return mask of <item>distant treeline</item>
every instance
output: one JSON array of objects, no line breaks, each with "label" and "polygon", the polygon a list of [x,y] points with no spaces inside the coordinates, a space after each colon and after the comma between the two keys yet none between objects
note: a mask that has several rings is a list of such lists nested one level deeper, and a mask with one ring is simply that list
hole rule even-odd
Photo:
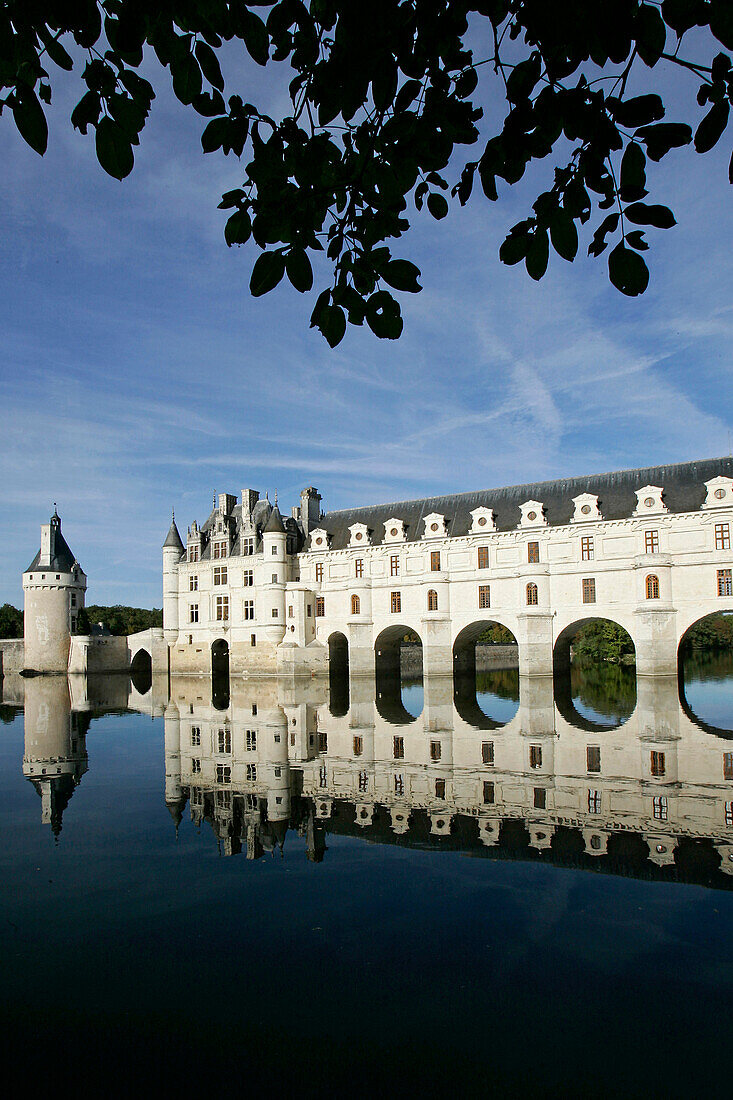
[{"label": "distant treeline", "polygon": [[78,613],[77,632],[81,634],[88,633],[90,628],[101,622],[113,635],[124,636],[136,633],[154,627],[162,627],[163,622],[162,609],[146,609],[120,605],[109,606],[95,605],[88,605]]},{"label": "distant treeline", "polygon": [[[108,607],[100,605],[89,605],[79,611],[77,618],[77,634],[87,634],[93,626],[101,622],[106,626],[113,635],[124,636],[154,627],[162,627],[162,609],[147,609],[118,605]],[[23,612],[7,603],[0,607],[0,639],[23,638]]]}]

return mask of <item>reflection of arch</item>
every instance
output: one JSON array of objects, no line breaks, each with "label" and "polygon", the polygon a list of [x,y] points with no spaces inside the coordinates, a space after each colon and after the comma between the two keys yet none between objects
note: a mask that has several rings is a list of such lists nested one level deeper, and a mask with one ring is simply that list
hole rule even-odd
[{"label": "reflection of arch", "polygon": [[[635,655],[635,647],[631,636],[622,624],[603,616],[589,616],[569,624],[562,630],[556,639],[553,652],[554,698],[558,713],[573,727],[589,732],[598,732],[617,728],[626,723],[636,707],[636,679],[627,665],[589,656],[589,660],[582,673],[575,666],[571,668],[571,646],[580,630],[594,623],[610,623],[623,631],[628,640],[624,640],[624,650],[630,646]],[[574,696],[579,697],[591,709],[602,715],[604,706],[610,707],[610,701],[604,698],[604,679],[609,680],[611,670],[615,670],[616,683],[631,695],[624,707],[613,706],[613,718],[597,720],[583,715],[575,705]],[[598,697],[593,699],[594,686]],[[584,689],[585,697],[580,692]]]},{"label": "reflection of arch", "polygon": [[384,719],[394,724],[406,724],[417,720],[405,708],[402,699],[402,681],[400,653],[406,637],[417,639],[417,643],[409,642],[413,652],[419,648],[420,660],[420,667],[410,674],[418,678],[422,678],[422,641],[419,635],[410,628],[402,624],[397,624],[384,629],[375,641],[376,704],[378,712]]},{"label": "reflection of arch", "polygon": [[689,640],[688,635],[692,629],[712,617],[713,613],[702,617],[688,627],[680,640],[678,648],[678,691],[681,708],[688,719],[698,728],[709,734],[728,740],[733,739],[733,730],[719,727],[698,716],[688,701],[685,680],[686,667],[695,662],[707,666],[708,672],[712,672],[712,678],[716,680],[716,664],[720,665],[722,675],[730,675],[730,650],[715,651],[705,650],[697,652],[688,645]]},{"label": "reflection of arch", "polygon": [[211,652],[212,698],[212,703],[216,710],[226,710],[229,705],[229,649],[228,643],[223,637],[212,642]]},{"label": "reflection of arch", "polygon": [[329,711],[335,717],[342,717],[347,714],[349,707],[349,663],[348,640],[342,632],[335,632],[328,637],[329,657]]},{"label": "reflection of arch", "polygon": [[462,719],[475,728],[484,730],[501,728],[505,724],[488,717],[477,702],[476,649],[477,640],[488,628],[501,627],[508,632],[510,639],[505,644],[516,644],[516,638],[512,632],[494,619],[487,618],[475,621],[462,629],[456,637],[453,647],[454,703],[458,714]]},{"label": "reflection of arch", "polygon": [[144,695],[149,691],[152,685],[152,658],[146,649],[139,649],[131,661],[130,672],[133,686],[139,694]]}]

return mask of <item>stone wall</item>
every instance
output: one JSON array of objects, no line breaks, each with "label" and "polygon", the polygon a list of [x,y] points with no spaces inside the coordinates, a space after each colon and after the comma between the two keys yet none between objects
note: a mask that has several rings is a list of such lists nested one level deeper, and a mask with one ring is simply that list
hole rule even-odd
[{"label": "stone wall", "polygon": [[6,640],[0,640],[0,675],[20,672],[24,666],[24,660],[25,648],[23,639],[10,639]]},{"label": "stone wall", "polygon": [[[518,647],[511,645],[476,645],[476,671],[482,671],[514,668],[518,668]],[[420,646],[403,645],[400,652],[400,666],[403,673],[417,673],[422,666],[422,650]]]}]

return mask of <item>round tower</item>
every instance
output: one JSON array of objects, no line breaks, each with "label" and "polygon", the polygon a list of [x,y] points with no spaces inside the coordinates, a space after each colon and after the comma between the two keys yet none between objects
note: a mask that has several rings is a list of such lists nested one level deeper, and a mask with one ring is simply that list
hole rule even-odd
[{"label": "round tower", "polygon": [[163,625],[166,642],[173,645],[177,637],[179,626],[178,599],[179,589],[178,566],[184,550],[183,544],[175,522],[175,518],[173,513],[171,524],[166,538],[162,548],[163,562]]},{"label": "round tower", "polygon": [[274,645],[278,645],[283,639],[286,627],[285,616],[285,594],[287,578],[288,564],[286,549],[287,535],[276,500],[262,534],[263,549],[264,615],[267,624],[264,629],[265,637]]},{"label": "round tower", "polygon": [[61,533],[61,520],[55,508],[48,524],[41,525],[41,543],[39,551],[23,575],[24,605],[24,666],[27,671],[67,673],[71,634],[77,632],[78,616],[84,605],[87,579]]}]

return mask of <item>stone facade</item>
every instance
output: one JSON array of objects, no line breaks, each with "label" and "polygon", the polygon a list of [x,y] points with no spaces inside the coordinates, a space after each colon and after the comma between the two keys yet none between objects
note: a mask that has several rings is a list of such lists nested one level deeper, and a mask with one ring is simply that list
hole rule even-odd
[{"label": "stone facade", "polygon": [[396,669],[400,640],[412,631],[422,642],[424,668],[437,670],[472,661],[476,638],[492,622],[506,626],[516,637],[521,674],[543,676],[567,656],[574,633],[588,618],[608,618],[625,627],[634,642],[639,675],[667,675],[676,672],[679,640],[694,622],[713,611],[733,611],[731,528],[733,524],[733,458],[725,458],[377,506],[323,514],[316,489],[306,489],[288,519],[251,489],[240,498],[221,493],[205,523],[190,525],[185,548],[173,521],[164,548],[164,626],[173,674],[209,671],[213,643],[228,651],[232,673],[317,673],[325,669],[329,651],[347,652],[351,673],[371,674],[376,662]]}]

